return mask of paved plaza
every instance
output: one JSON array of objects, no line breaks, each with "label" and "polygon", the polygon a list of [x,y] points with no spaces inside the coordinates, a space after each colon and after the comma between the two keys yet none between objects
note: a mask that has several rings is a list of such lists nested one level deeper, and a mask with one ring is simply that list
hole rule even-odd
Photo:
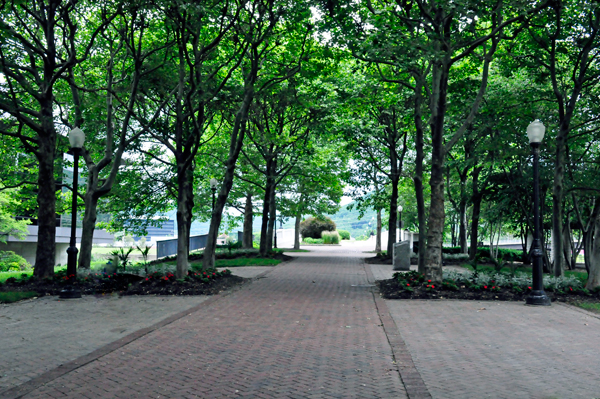
[{"label": "paved plaza", "polygon": [[362,260],[370,248],[347,242],[339,248],[310,247],[311,252],[289,254],[298,258],[275,267],[232,269],[235,273],[254,280],[229,292],[211,297],[143,297],[89,296],[78,300],[60,301],[55,297],[45,297],[0,307],[0,398],[406,398],[600,398],[600,319],[595,315],[569,306],[554,304],[548,309],[507,302],[381,300],[373,285],[375,280],[392,276],[391,266],[366,265]]}]

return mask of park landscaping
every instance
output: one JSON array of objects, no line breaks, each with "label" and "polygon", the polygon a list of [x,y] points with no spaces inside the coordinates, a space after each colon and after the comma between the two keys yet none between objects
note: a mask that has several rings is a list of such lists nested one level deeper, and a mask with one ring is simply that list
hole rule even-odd
[{"label": "park landscaping", "polygon": [[[189,256],[190,270],[182,280],[175,277],[176,257],[170,257],[146,263],[140,262],[120,269],[115,272],[109,272],[101,268],[92,269],[90,273],[68,276],[65,267],[56,268],[53,279],[36,279],[29,273],[12,272],[9,277],[0,276],[0,292],[7,303],[36,296],[57,295],[69,284],[74,284],[85,295],[93,295],[115,293],[122,295],[213,295],[243,283],[248,280],[232,274],[230,270],[202,269],[202,251]],[[222,250],[217,254],[216,267],[273,266],[292,258],[279,251],[274,251],[267,257],[259,257],[257,250]]]},{"label": "park landscaping", "polygon": [[[425,279],[425,276],[414,271],[395,273],[392,279],[384,280],[378,282],[381,295],[387,299],[451,299],[474,300],[525,301],[532,288],[531,273],[523,270],[504,270],[496,271],[491,267],[483,267],[476,270],[454,271],[444,271],[444,277],[441,283],[437,284]],[[584,288],[585,273],[573,272],[565,273],[565,277],[558,277],[544,276],[544,289],[552,301],[566,302],[575,304],[590,310],[600,310],[600,288],[590,291]]]}]

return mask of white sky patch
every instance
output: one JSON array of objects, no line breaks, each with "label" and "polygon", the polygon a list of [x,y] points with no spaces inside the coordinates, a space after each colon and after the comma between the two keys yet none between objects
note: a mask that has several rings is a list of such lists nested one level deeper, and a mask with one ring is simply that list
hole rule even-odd
[{"label": "white sky patch", "polygon": [[344,206],[352,202],[354,200],[351,197],[347,196],[342,196],[340,203],[341,206]]}]

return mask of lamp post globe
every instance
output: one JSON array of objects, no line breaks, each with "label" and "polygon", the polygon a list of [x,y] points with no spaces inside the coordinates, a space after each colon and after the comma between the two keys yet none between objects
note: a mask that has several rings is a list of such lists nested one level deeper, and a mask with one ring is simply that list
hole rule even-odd
[{"label": "lamp post globe", "polygon": [[71,222],[70,244],[67,250],[67,279],[68,283],[67,287],[60,292],[59,297],[64,299],[75,298],[81,298],[81,291],[74,285],[77,273],[76,267],[78,250],[76,246],[77,201],[78,191],[78,169],[79,157],[85,141],[85,135],[83,131],[76,127],[69,132],[68,138],[71,148],[69,152],[73,155],[74,160],[73,175]]},{"label": "lamp post globe", "polygon": [[527,129],[527,133],[533,153],[533,177],[534,219],[534,237],[532,252],[533,261],[532,268],[532,289],[526,300],[526,305],[550,306],[551,300],[546,294],[543,287],[542,258],[543,254],[540,242],[540,221],[539,188],[539,163],[540,145],[544,136],[545,130],[545,126],[537,119],[529,125]]},{"label": "lamp post globe", "polygon": [[545,132],[545,127],[542,122],[537,119],[530,123],[527,128],[527,135],[531,144],[539,144],[542,142]]}]

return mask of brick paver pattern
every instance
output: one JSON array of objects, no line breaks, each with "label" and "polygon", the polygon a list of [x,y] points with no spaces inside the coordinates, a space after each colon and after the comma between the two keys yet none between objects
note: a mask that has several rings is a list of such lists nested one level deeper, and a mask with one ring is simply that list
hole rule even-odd
[{"label": "brick paver pattern", "polygon": [[402,398],[406,395],[376,308],[360,257],[323,257],[307,254],[294,261],[277,267],[266,276],[192,313],[29,393],[25,398],[236,398]]},{"label": "brick paver pattern", "polygon": [[600,320],[596,317],[567,306],[553,303],[551,307],[530,307],[518,302],[434,301],[385,301],[397,325],[415,364],[433,398],[437,399],[500,398],[518,399],[523,398],[569,398],[600,398]]},{"label": "brick paver pattern", "polygon": [[170,297],[138,296],[122,297],[110,295],[100,296],[85,296],[80,299],[67,301],[48,296],[34,300],[0,306],[0,398],[3,398],[2,392],[10,388],[17,386],[61,365],[126,336],[134,331],[147,327],[175,313],[206,301],[207,296],[181,297]]}]

